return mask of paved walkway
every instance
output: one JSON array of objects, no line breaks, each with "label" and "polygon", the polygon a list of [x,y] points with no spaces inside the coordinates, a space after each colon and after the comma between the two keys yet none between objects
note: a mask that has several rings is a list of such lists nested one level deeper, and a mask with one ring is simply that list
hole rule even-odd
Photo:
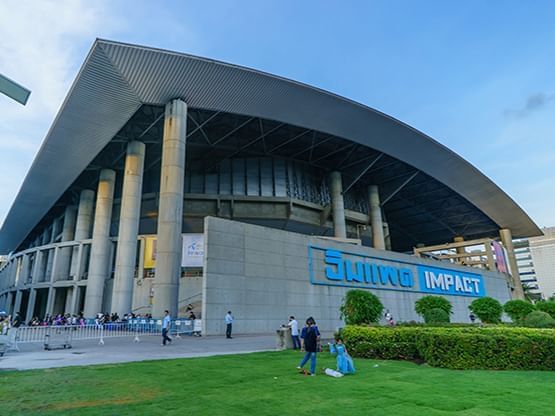
[{"label": "paved walkway", "polygon": [[236,354],[275,350],[276,343],[274,335],[260,335],[256,336],[237,336],[232,339],[225,339],[225,337],[195,337],[187,336],[176,339],[170,344],[166,346],[161,346],[161,336],[142,336],[140,342],[134,342],[132,337],[120,338],[107,338],[104,345],[98,345],[98,340],[82,341],[75,341],[71,349],[44,351],[42,343],[19,344],[20,352],[10,351],[0,358],[0,370],[17,370],[40,369],[58,367],[116,363],[151,360],[199,357],[230,354]]}]

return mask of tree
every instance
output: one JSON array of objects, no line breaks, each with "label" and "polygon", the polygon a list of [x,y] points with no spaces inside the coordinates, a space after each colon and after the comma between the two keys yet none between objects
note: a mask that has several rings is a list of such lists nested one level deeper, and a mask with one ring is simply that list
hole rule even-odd
[{"label": "tree", "polygon": [[545,301],[536,303],[536,309],[547,313],[553,318],[555,319],[555,301]]},{"label": "tree", "polygon": [[424,319],[425,323],[430,324],[434,324],[449,323],[450,321],[449,313],[443,309],[439,308],[432,308],[434,309],[427,310],[424,314]]},{"label": "tree", "polygon": [[376,323],[380,320],[384,308],[381,302],[377,296],[367,291],[354,289],[348,291],[340,308],[340,317],[349,325],[356,325]]},{"label": "tree", "polygon": [[475,299],[469,306],[470,311],[474,313],[482,322],[487,323],[499,323],[503,312],[503,308],[499,301],[493,298],[489,297],[482,297],[484,298]]},{"label": "tree", "polygon": [[444,310],[448,315],[452,313],[452,306],[450,302],[446,298],[439,296],[428,295],[418,299],[415,303],[415,309],[416,313],[425,318],[426,312],[436,308]]},{"label": "tree", "polygon": [[503,307],[504,312],[510,317],[512,321],[516,323],[520,321],[530,313],[536,309],[534,305],[529,302],[522,300],[516,299],[518,300],[511,300],[505,303]]}]

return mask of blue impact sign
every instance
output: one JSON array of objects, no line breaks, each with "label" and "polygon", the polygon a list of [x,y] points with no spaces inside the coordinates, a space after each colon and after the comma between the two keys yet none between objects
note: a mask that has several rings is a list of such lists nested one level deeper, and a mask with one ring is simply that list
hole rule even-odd
[{"label": "blue impact sign", "polygon": [[333,249],[328,249],[309,245],[309,269],[311,283],[318,285],[340,286],[384,290],[389,290],[428,293],[444,295],[482,297],[486,295],[483,278],[480,274],[464,271],[431,266],[410,262],[386,259]]}]

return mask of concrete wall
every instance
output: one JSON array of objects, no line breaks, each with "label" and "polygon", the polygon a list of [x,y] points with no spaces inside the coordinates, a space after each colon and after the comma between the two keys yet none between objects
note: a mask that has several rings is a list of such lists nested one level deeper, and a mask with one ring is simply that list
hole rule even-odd
[{"label": "concrete wall", "polygon": [[[477,270],[430,260],[419,259],[413,256],[348,244],[344,244],[309,236],[207,216],[205,223],[205,249],[203,291],[203,330],[205,334],[224,334],[224,314],[230,309],[235,317],[234,333],[272,333],[293,314],[301,323],[309,316],[313,316],[321,330],[328,333],[344,325],[339,318],[339,307],[348,287],[313,285],[310,280],[308,246],[313,245],[333,249],[346,250],[391,261],[409,262],[413,264],[448,268],[460,272],[477,272]],[[369,289],[380,298],[385,307],[389,309],[397,321],[421,320],[414,312],[414,302],[427,293]],[[479,270],[483,277],[487,296],[496,297],[502,304],[511,298],[504,274]],[[468,306],[475,297],[446,296],[453,305],[452,321],[468,322]]]}]

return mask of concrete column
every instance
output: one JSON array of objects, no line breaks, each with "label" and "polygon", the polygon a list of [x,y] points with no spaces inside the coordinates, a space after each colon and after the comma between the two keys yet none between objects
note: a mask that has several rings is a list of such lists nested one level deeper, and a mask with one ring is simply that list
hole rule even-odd
[{"label": "concrete column", "polygon": [[346,238],[346,227],[344,205],[344,201],[342,191],[342,178],[340,172],[334,171],[329,176],[330,180],[331,200],[334,229],[334,236],[340,238]]},{"label": "concrete column", "polygon": [[500,229],[500,236],[502,243],[505,248],[507,252],[509,265],[511,270],[513,280],[514,288],[513,298],[520,299],[524,299],[524,294],[520,277],[512,240],[512,235],[510,229]]},{"label": "concrete column", "polygon": [[31,288],[29,294],[29,298],[25,318],[27,322],[33,318],[33,314],[36,300],[36,290]]},{"label": "concrete column", "polygon": [[71,288],[68,288],[68,293],[67,298],[66,309],[67,313],[74,314],[78,314],[77,307],[78,298],[79,290],[79,286],[76,285]]},{"label": "concrete column", "polygon": [[373,242],[373,248],[385,250],[385,242],[383,225],[382,214],[380,203],[378,186],[374,185],[370,185],[368,188],[369,196],[369,214],[372,232]]},{"label": "concrete column", "polygon": [[[64,247],[60,249],[57,269],[52,271],[54,277],[53,281],[64,280],[68,280],[70,271],[72,248],[70,247]],[[63,225],[61,241],[64,242],[74,240],[75,228],[77,209],[74,205],[66,207]]]},{"label": "concrete column", "polygon": [[36,283],[40,281],[41,267],[43,252],[40,250],[36,250],[35,254],[33,267],[32,274],[32,284]]},{"label": "concrete column", "polygon": [[164,133],[163,137],[162,152],[161,178],[159,204],[157,239],[157,252],[152,313],[154,317],[162,317],[166,308],[173,316],[177,316],[178,308],[178,286],[181,273],[182,239],[181,235],[182,231],[183,193],[184,184],[186,139],[187,106],[182,100],[173,100],[166,105],[165,110]]},{"label": "concrete column", "polygon": [[138,236],[142,190],[143,173],[145,153],[145,146],[143,142],[133,141],[128,144],[122,193],[116,260],[114,283],[111,312],[116,312],[121,316],[127,313],[131,312]]},{"label": "concrete column", "polygon": [[56,293],[56,289],[54,287],[50,287],[48,293],[45,315],[52,315],[54,306],[55,297]]},{"label": "concrete column", "polygon": [[7,293],[6,307],[6,311],[8,315],[13,315],[12,305],[14,293],[11,291]]},{"label": "concrete column", "polygon": [[386,222],[384,222],[383,225],[384,232],[385,248],[386,250],[390,251],[392,250],[391,243],[391,237],[390,233],[389,224]]},{"label": "concrete column", "polygon": [[20,287],[27,283],[28,278],[30,274],[30,255],[25,253],[22,257],[22,265],[20,274],[16,283],[16,286]]},{"label": "concrete column", "polygon": [[15,302],[14,306],[13,315],[18,312],[22,312],[20,310],[21,306],[23,290],[17,290],[15,298]]},{"label": "concrete column", "polygon": [[[81,191],[80,196],[76,222],[74,239],[77,241],[88,239],[91,237],[91,231],[93,219],[94,201],[95,194],[93,190],[85,189]],[[86,258],[86,253],[82,253],[80,260],[78,254],[80,247],[72,247],[72,262],[70,272],[70,276],[73,276],[73,280],[79,280],[82,267],[81,259]]]},{"label": "concrete column", "polygon": [[[466,249],[463,247],[456,247],[456,253],[459,254],[464,254],[466,253]],[[464,237],[460,236],[456,236],[453,241],[456,243],[464,242]],[[465,263],[466,258],[462,257],[455,260],[459,263]]]},{"label": "concrete column", "polygon": [[[43,244],[54,243],[56,240],[56,238],[60,232],[61,225],[62,221],[57,217],[53,222],[51,235],[48,241]],[[54,254],[54,250],[50,250],[44,254],[47,256],[46,267],[44,271],[45,276],[52,276],[53,264]],[[44,280],[43,276],[41,276],[41,280]]]},{"label": "concrete column", "polygon": [[100,173],[97,195],[92,241],[89,271],[84,311],[85,318],[91,318],[101,311],[105,281],[108,274],[109,262],[111,246],[111,242],[109,238],[113,203],[113,198],[116,174],[114,170],[103,169]]}]

